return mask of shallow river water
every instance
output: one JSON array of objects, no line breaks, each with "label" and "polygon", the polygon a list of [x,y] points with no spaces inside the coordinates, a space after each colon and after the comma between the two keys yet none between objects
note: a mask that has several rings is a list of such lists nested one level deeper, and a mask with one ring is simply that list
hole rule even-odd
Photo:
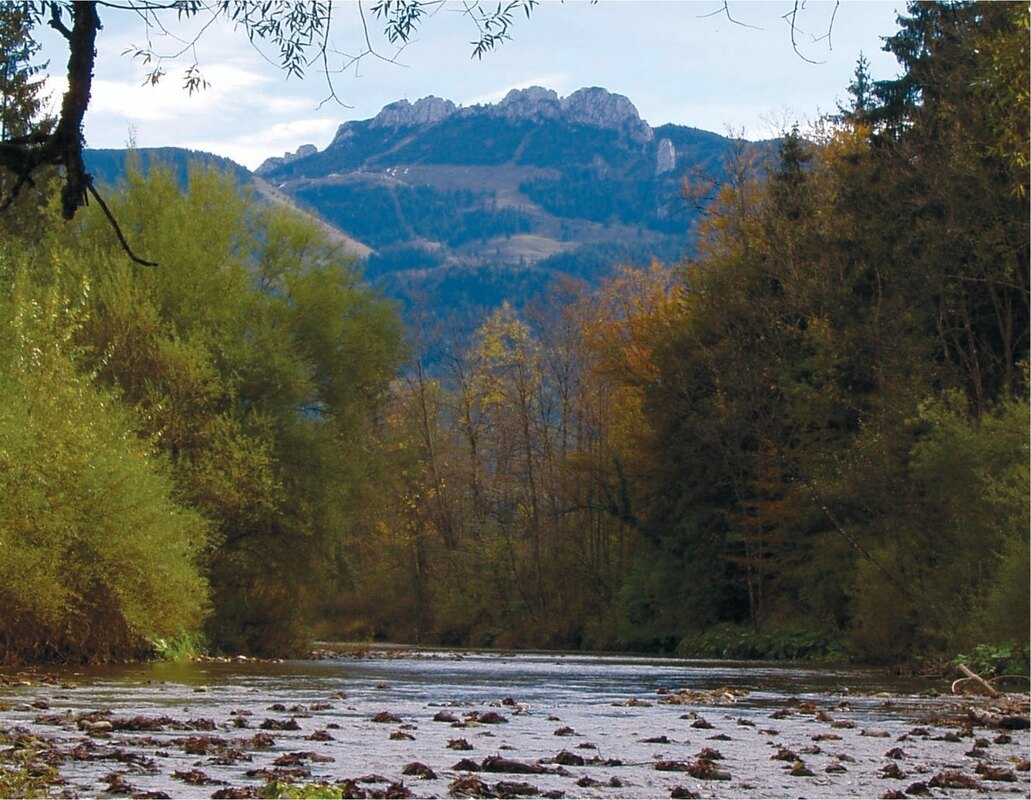
[{"label": "shallow river water", "polygon": [[405,651],[307,661],[130,665],[51,673],[53,681],[0,686],[0,730],[46,738],[65,784],[54,791],[82,797],[159,793],[172,797],[204,797],[253,794],[272,778],[307,783],[352,780],[359,793],[382,794],[401,783],[417,797],[538,794],[568,797],[877,797],[894,792],[907,796],[1029,796],[1028,731],[970,726],[963,700],[927,695],[948,685],[897,680],[876,671],[817,669],[762,664],[603,656]]}]

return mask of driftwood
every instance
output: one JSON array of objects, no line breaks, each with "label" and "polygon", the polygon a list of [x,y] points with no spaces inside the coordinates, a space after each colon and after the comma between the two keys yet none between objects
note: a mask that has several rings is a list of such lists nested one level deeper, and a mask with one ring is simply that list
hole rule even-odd
[{"label": "driftwood", "polygon": [[991,697],[996,698],[1000,697],[1001,693],[996,689],[986,680],[972,671],[965,664],[959,664],[958,669],[966,676],[953,682],[952,687],[953,694],[956,692],[958,686],[968,681],[973,681],[982,687]]},{"label": "driftwood", "polygon": [[970,708],[968,712],[969,716],[978,723],[986,727],[998,728],[1006,730],[1018,730],[1031,728],[1031,720],[1027,715],[1008,713],[998,713],[992,710],[975,708]]}]

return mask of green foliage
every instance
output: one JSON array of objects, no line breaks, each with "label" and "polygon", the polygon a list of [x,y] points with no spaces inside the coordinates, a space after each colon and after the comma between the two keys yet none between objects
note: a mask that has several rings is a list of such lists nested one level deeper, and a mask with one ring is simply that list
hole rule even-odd
[{"label": "green foliage", "polygon": [[[49,134],[53,129],[55,121],[46,116],[44,110],[48,104],[43,73],[47,65],[36,61],[42,46],[32,35],[33,20],[28,4],[4,3],[0,5],[0,142],[17,150],[17,142],[31,133]],[[0,216],[0,236],[30,243],[37,242],[50,219],[45,210],[49,190],[57,175],[57,169],[49,165],[39,165],[32,181],[22,186],[16,159],[5,159],[0,169],[0,202],[11,205]],[[15,187],[19,187],[17,195],[12,197]]]},{"label": "green foliage", "polygon": [[205,646],[265,654],[299,653],[306,647],[311,624],[345,564],[345,540],[357,535],[358,511],[378,460],[370,444],[378,408],[399,356],[399,328],[391,309],[361,283],[351,262],[313,226],[241,196],[230,177],[195,170],[184,193],[171,173],[153,168],[148,176],[132,171],[128,185],[109,199],[122,227],[162,264],[145,270],[127,261],[106,220],[89,214],[74,229],[55,226],[33,250],[5,248],[0,401],[0,566],[8,577],[0,590],[7,613],[0,629],[4,658],[88,659],[155,654],[174,660],[193,656]]},{"label": "green foliage", "polygon": [[3,60],[0,66],[0,140],[10,140],[26,135],[33,127],[42,123],[39,117],[45,98],[41,96],[44,78],[39,76],[46,66],[32,63],[42,46],[31,36],[32,18],[25,8],[16,4],[3,4],[0,8],[0,50],[3,54]]},{"label": "green foliage", "polygon": [[204,654],[207,649],[207,644],[204,636],[197,632],[190,632],[170,639],[160,638],[152,640],[150,643],[157,657],[162,660],[176,663],[191,661]]},{"label": "green foliage", "polygon": [[34,798],[51,796],[51,788],[59,783],[59,775],[57,766],[45,762],[41,751],[46,750],[36,738],[26,734],[12,734],[0,731],[0,743],[4,748],[0,753],[0,796],[14,798]]},{"label": "green foliage", "polygon": [[970,655],[960,653],[951,661],[955,665],[963,664],[974,672],[986,678],[1001,676],[1028,675],[1031,670],[1031,646],[1026,641],[1021,645],[1009,640],[995,644],[977,644]]},{"label": "green foliage", "polygon": [[[890,658],[913,649],[944,653],[995,637],[1018,637],[1026,640],[1030,602],[1027,557],[1028,506],[1029,412],[1027,401],[1007,401],[993,413],[972,418],[959,394],[953,393],[921,405],[916,438],[908,458],[910,497],[892,518],[896,535],[876,550],[876,564],[862,564],[856,583],[856,612],[854,636],[864,651]],[[892,596],[891,605],[878,598]]]},{"label": "green foliage", "polygon": [[134,435],[135,420],[110,392],[97,387],[91,375],[81,372],[75,338],[87,321],[88,288],[82,287],[73,301],[56,287],[36,287],[20,277],[0,305],[4,333],[0,340],[3,368],[0,377],[0,559],[5,580],[1,591],[6,612],[0,627],[1,658],[5,661],[42,658],[89,659],[124,656],[145,652],[147,639],[178,636],[197,629],[207,605],[207,587],[196,565],[209,529],[200,515],[176,503],[173,480],[147,444]]},{"label": "green foliage", "polygon": [[89,258],[83,269],[96,276],[95,313],[80,338],[100,373],[144,419],[144,433],[170,460],[182,499],[212,520],[218,529],[206,554],[214,611],[205,628],[214,647],[265,654],[299,653],[308,642],[309,626],[340,567],[341,553],[373,461],[369,433],[377,405],[398,361],[399,331],[391,309],[360,282],[354,265],[311,224],[279,211],[260,207],[238,192],[231,179],[211,171],[194,171],[184,194],[168,172],[153,169],[147,178],[134,172],[125,191],[110,200],[121,223],[162,266],[144,271],[120,259],[104,220],[91,220],[79,237]]},{"label": "green foliage", "polygon": [[259,796],[263,798],[288,798],[292,800],[338,800],[345,797],[346,785],[336,785],[323,783],[305,784],[297,784],[280,781],[272,781],[267,783],[260,789]]}]

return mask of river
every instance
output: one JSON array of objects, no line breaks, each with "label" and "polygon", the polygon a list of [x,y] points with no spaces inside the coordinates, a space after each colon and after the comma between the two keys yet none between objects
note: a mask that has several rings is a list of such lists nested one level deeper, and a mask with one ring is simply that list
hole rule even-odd
[{"label": "river", "polygon": [[[140,664],[62,670],[0,687],[0,728],[9,739],[40,740],[64,783],[53,792],[88,797],[112,793],[177,797],[252,796],[270,779],[335,783],[349,779],[353,795],[381,796],[406,789],[418,797],[536,794],[568,797],[878,797],[887,794],[1029,796],[1028,731],[970,727],[963,701],[932,696],[948,685],[898,679],[878,671],[636,657],[419,651],[386,651],[363,656],[280,662],[249,661]],[[963,789],[960,775],[978,788]]]}]

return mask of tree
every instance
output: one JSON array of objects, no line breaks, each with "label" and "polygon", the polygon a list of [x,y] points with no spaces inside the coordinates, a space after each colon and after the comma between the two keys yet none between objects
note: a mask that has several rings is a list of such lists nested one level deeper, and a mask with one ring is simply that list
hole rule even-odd
[{"label": "tree", "polygon": [[140,420],[79,363],[83,353],[75,341],[90,320],[88,282],[66,291],[60,284],[61,259],[52,251],[44,257],[45,283],[34,282],[29,258],[2,249],[0,259],[6,280],[0,303],[0,495],[0,570],[0,601],[5,609],[0,625],[0,663],[48,660],[82,662],[147,655],[157,641],[194,634],[207,610],[208,589],[200,564],[210,531],[209,521],[182,503],[167,465],[135,431]]},{"label": "tree", "polygon": [[0,52],[4,52],[4,59],[0,69],[0,141],[19,138],[27,134],[31,128],[46,123],[37,119],[43,103],[39,95],[43,82],[39,75],[46,66],[32,63],[40,48],[40,44],[29,37],[31,22],[23,7],[6,4],[0,7]]},{"label": "tree", "polygon": [[1022,113],[1015,116],[1009,104],[1027,99],[1029,86],[1027,32],[1029,9],[1010,3],[911,3],[896,35],[888,39],[885,47],[898,58],[904,74],[895,79],[874,84],[879,101],[871,114],[883,127],[873,156],[882,177],[878,189],[895,204],[903,224],[899,231],[897,253],[917,260],[939,299],[936,324],[940,356],[975,404],[984,410],[1000,397],[1020,396],[1023,378],[1020,365],[1028,360],[1031,323],[1028,280],[1030,243],[1028,236],[1028,121]]},{"label": "tree", "polygon": [[[43,80],[40,74],[47,65],[34,63],[41,46],[31,38],[31,20],[22,7],[3,3],[0,7],[0,53],[4,53],[0,66],[0,144],[26,135],[34,129],[45,131],[53,126],[53,120],[40,118],[43,101],[41,95]],[[40,207],[45,203],[52,176],[42,171],[35,177],[36,189],[32,192],[22,192],[17,208],[11,209],[0,218],[0,225],[9,235],[16,236],[27,242],[37,241],[46,216],[40,213]],[[14,186],[14,177],[0,168],[0,202],[9,195]]]},{"label": "tree", "polygon": [[873,94],[873,82],[869,70],[869,62],[861,52],[859,57],[852,81],[846,89],[851,98],[847,106],[839,105],[839,114],[836,119],[850,119],[854,122],[866,122],[874,101]]},{"label": "tree", "polygon": [[206,626],[213,644],[235,651],[297,653],[347,563],[348,543],[354,535],[364,497],[377,477],[373,434],[381,405],[399,360],[399,328],[394,312],[359,279],[353,262],[312,223],[242,196],[229,178],[212,171],[193,170],[185,194],[169,173],[157,169],[148,176],[132,171],[128,185],[112,195],[111,207],[130,234],[161,259],[164,269],[146,269],[127,261],[98,210],[90,208],[74,226],[54,226],[42,247],[64,254],[63,281],[90,284],[88,317],[75,336],[81,363],[135,415],[138,434],[167,465],[179,499],[211,522],[202,564],[211,587],[212,612]]}]

